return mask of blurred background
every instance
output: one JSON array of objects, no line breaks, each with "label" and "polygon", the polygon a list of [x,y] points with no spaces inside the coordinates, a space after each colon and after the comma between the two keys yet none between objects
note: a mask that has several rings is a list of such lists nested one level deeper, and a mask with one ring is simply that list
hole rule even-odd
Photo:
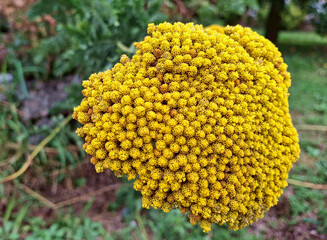
[{"label": "blurred background", "polygon": [[[327,239],[327,16],[327,2],[319,0],[125,0],[0,0],[0,239],[179,239]],[[214,24],[225,26],[238,24],[249,26],[274,42],[282,53],[292,75],[292,83],[289,100],[292,117],[300,136],[301,156],[291,171],[289,184],[277,205],[268,212],[265,217],[251,226],[236,232],[228,230],[225,226],[214,226],[212,232],[204,234],[199,226],[192,226],[186,217],[176,209],[167,214],[159,210],[142,210],[140,194],[132,190],[132,184],[124,179],[118,179],[109,171],[98,175],[82,149],[83,141],[74,133],[79,124],[70,118],[73,108],[81,102],[81,81],[94,72],[98,72],[112,67],[123,53],[132,56],[135,51],[133,42],[142,40],[145,35],[148,23],[159,23],[165,21],[194,22],[206,26]]]}]

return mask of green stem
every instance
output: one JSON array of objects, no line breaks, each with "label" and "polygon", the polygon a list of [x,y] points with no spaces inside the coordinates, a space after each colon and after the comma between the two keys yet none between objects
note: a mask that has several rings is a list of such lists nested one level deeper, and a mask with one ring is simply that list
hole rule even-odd
[{"label": "green stem", "polygon": [[148,236],[142,220],[139,209],[137,209],[136,212],[136,220],[138,224],[143,236],[145,240],[148,240]]}]

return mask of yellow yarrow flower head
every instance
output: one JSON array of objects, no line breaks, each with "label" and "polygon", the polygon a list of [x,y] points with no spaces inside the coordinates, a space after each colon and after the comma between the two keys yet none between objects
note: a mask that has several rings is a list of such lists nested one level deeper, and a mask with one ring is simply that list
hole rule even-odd
[{"label": "yellow yarrow flower head", "polygon": [[236,230],[251,224],[277,203],[278,199],[287,185],[288,172],[299,156],[298,134],[292,124],[288,106],[288,89],[291,83],[290,75],[278,49],[269,41],[249,28],[227,26],[221,31],[205,30],[202,26],[191,23],[184,24],[179,22],[174,24],[164,23],[158,25],[148,24],[148,34],[144,40],[135,44],[137,51],[131,60],[124,54],[121,59],[112,69],[91,75],[89,79],[83,82],[85,96],[81,104],[74,109],[73,117],[84,125],[76,131],[78,135],[85,138],[84,150],[93,156],[91,160],[98,173],[110,168],[117,176],[127,175],[128,179],[136,179],[133,187],[143,195],[142,203],[144,208],[159,208],[166,212],[176,207],[188,215],[192,224],[199,222],[205,232],[210,231],[212,223],[222,224],[226,223],[231,229]]}]

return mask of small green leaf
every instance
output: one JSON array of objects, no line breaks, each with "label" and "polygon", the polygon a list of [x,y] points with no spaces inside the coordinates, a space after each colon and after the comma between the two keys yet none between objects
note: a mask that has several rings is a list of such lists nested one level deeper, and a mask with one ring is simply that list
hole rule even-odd
[{"label": "small green leaf", "polygon": [[15,64],[16,74],[17,79],[23,94],[24,98],[28,98],[29,96],[25,81],[23,68],[21,62],[17,60],[13,63]]}]

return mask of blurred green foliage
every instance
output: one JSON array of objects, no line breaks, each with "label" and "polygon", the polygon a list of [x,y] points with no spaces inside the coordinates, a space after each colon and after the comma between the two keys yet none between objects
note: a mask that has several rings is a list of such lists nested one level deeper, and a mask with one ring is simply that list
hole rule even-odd
[{"label": "blurred green foliage", "polygon": [[[64,119],[64,115],[60,113],[49,117],[47,124],[40,125],[34,124],[34,121],[24,119],[16,105],[17,101],[15,96],[11,96],[8,92],[15,93],[16,91],[14,87],[17,84],[13,83],[1,93],[12,101],[11,102],[3,101],[5,102],[0,101],[0,149],[3,149],[0,154],[0,167],[5,168],[5,170],[0,172],[0,178],[2,178],[6,175],[18,170],[24,163],[27,155],[31,151],[30,146],[32,137],[38,143],[51,133]],[[42,168],[41,174],[39,176],[40,178],[49,176],[54,169],[60,169],[75,166],[84,159],[85,153],[82,148],[83,141],[75,134],[75,130],[80,124],[76,122],[71,122],[70,124],[65,126],[53,139],[48,145],[48,147],[53,148],[58,152],[57,156],[50,159],[43,149],[40,153],[34,160],[35,164]],[[81,151],[77,152],[68,151],[66,147],[70,145],[77,145]],[[65,175],[60,173],[59,177],[59,181],[63,179]]]},{"label": "blurred green foliage", "polygon": [[230,24],[235,25],[245,13],[249,10],[257,11],[259,8],[258,1],[256,0],[234,0],[230,1],[217,1],[216,3],[216,7],[218,10],[218,14],[224,19],[227,24]]},{"label": "blurred green foliage", "polygon": [[282,32],[280,38],[280,47],[284,55],[284,59],[289,66],[289,70],[292,75],[292,85],[290,89],[290,95],[289,99],[290,103],[290,109],[299,113],[303,114],[304,117],[301,116],[296,119],[301,123],[310,124],[327,124],[327,113],[326,109],[327,101],[326,95],[327,87],[327,65],[326,63],[327,55],[325,51],[319,51],[319,45],[325,50],[324,46],[327,46],[327,39],[323,38],[316,34],[309,33],[293,32],[293,34]]},{"label": "blurred green foliage", "polygon": [[[109,234],[100,223],[92,221],[90,218],[86,217],[86,213],[87,213],[92,204],[92,201],[86,203],[83,208],[81,214],[75,216],[71,208],[65,213],[61,211],[58,213],[57,217],[53,219],[47,219],[47,223],[41,217],[35,216],[30,216],[29,209],[35,201],[25,194],[21,194],[19,198],[17,198],[16,194],[12,194],[7,200],[8,201],[3,218],[0,218],[0,240],[17,240],[21,239],[32,240],[65,239],[78,240],[82,239],[89,240],[97,239],[101,237],[101,239],[112,239]],[[0,188],[0,197],[3,197],[3,193]],[[25,204],[27,200],[29,204]]]},{"label": "blurred green foliage", "polygon": [[[237,0],[221,1],[223,0],[216,1],[204,0],[200,1],[196,0],[187,0],[183,2],[185,6],[192,15],[192,19],[191,20],[204,25],[210,25],[216,23],[223,25],[232,24],[230,25],[235,25],[248,10],[252,10],[256,11],[259,9],[258,0]],[[165,2],[168,7],[173,9],[177,8],[173,0],[166,0]],[[170,17],[174,20],[180,20],[176,15]]]},{"label": "blurred green foliage", "polygon": [[282,21],[282,25],[284,29],[290,30],[298,28],[303,21],[305,20],[306,12],[302,7],[299,3],[298,5],[295,1],[290,1],[289,3],[285,5],[285,7],[281,15]]},{"label": "blurred green foliage", "polygon": [[321,35],[326,37],[327,35],[327,2],[322,0],[315,0],[317,1],[312,1],[310,12],[313,14],[313,21],[312,21],[316,28],[317,33],[318,33]]},{"label": "blurred green foliage", "polygon": [[[327,125],[327,113],[326,109],[327,101],[325,94],[327,90],[327,39],[313,33],[294,31],[292,32],[282,31],[280,36],[279,47],[283,54],[285,62],[288,64],[290,73],[292,74],[292,85],[290,89],[290,95],[289,99],[290,109],[294,115],[293,120],[295,124],[314,124]],[[290,172],[290,178],[303,181],[320,184],[327,184],[327,151],[326,146],[327,138],[325,132],[299,131],[301,154],[300,158]],[[327,191],[294,186],[294,193],[288,199],[290,206],[290,215],[289,224],[294,225],[303,222],[312,224],[321,233],[326,233],[327,219],[327,205],[326,201],[327,195]]]},{"label": "blurred green foliage", "polygon": [[47,226],[42,218],[36,217],[28,218],[27,222],[21,226],[22,230],[18,233],[15,229],[15,222],[11,221],[5,222],[3,228],[0,228],[0,240],[17,240],[22,239],[21,236],[24,235],[28,235],[23,239],[30,240],[43,240],[62,239],[81,240],[79,239],[92,240],[101,237],[101,239],[111,239],[109,233],[105,230],[101,224],[93,221],[89,218],[83,218],[71,216],[59,216],[51,225]]},{"label": "blurred green foliage", "polygon": [[32,6],[28,13],[29,18],[33,20],[44,15],[48,14],[55,18],[57,22],[56,29],[56,35],[41,40],[40,44],[33,50],[33,62],[38,66],[42,66],[46,68],[47,59],[53,57],[51,64],[51,71],[56,76],[61,76],[65,74],[74,72],[86,76],[112,66],[119,58],[122,53],[130,54],[134,52],[133,43],[135,41],[141,40],[146,33],[147,25],[150,22],[160,22],[166,19],[164,15],[159,10],[163,2],[156,0],[128,0],[124,1],[106,0],[60,0],[56,1],[48,0],[41,0]]},{"label": "blurred green foliage", "polygon": [[[26,240],[31,240],[62,239],[81,240],[79,239],[91,240],[100,238],[105,239],[109,239],[109,233],[103,228],[101,224],[93,221],[89,218],[85,217],[86,218],[74,217],[68,215],[64,215],[66,216],[61,216],[52,224],[44,229],[44,224],[43,220],[41,225],[38,218],[33,218],[34,222],[34,228],[32,234],[27,237],[26,236]],[[35,222],[40,224],[39,228],[35,228],[36,225]]]}]

